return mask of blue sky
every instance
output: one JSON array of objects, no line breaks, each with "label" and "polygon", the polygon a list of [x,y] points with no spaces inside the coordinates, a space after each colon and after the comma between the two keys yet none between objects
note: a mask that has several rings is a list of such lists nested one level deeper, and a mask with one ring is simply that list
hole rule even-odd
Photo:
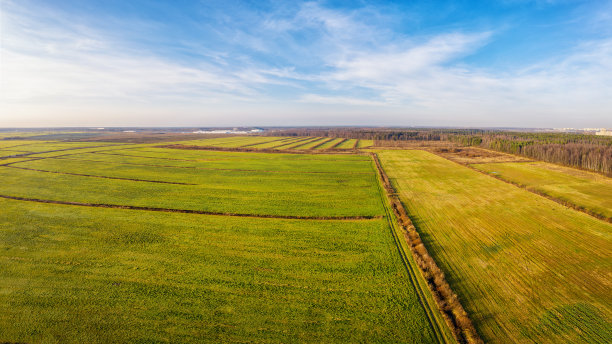
[{"label": "blue sky", "polygon": [[55,1],[1,0],[0,126],[165,126],[334,125],[572,127],[612,127],[612,1],[515,0],[497,1],[152,1]]}]

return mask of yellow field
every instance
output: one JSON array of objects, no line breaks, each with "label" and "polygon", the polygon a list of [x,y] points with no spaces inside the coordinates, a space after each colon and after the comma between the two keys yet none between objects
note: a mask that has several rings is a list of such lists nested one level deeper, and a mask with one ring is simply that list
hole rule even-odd
[{"label": "yellow field", "polygon": [[412,150],[379,152],[381,161],[425,242],[426,246],[441,268],[486,342],[499,343],[521,342],[530,343],[609,343],[612,336],[612,270],[612,225],[522,189],[424,151]]}]

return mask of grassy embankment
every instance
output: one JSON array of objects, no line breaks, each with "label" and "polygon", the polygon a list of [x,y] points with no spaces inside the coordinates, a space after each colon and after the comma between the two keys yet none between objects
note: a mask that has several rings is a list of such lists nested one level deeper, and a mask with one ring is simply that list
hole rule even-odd
[{"label": "grassy embankment", "polygon": [[414,151],[383,151],[379,153],[383,165],[405,205],[427,248],[443,271],[485,341],[496,343],[521,342],[552,343],[566,342],[579,343],[608,343],[612,338],[612,297],[610,293],[612,260],[611,225],[504,182],[492,178],[427,152]]}]

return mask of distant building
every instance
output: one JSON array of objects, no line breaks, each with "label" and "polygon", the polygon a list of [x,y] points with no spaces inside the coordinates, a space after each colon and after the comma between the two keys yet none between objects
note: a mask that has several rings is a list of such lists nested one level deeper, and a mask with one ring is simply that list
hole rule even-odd
[{"label": "distant building", "polygon": [[612,136],[612,130],[602,129],[601,130],[596,132],[596,135],[611,136]]}]

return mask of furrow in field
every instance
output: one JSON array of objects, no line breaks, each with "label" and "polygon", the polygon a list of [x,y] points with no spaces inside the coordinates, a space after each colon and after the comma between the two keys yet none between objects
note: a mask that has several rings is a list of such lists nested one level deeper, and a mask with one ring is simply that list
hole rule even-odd
[{"label": "furrow in field", "polygon": [[110,179],[132,181],[140,182],[157,183],[165,184],[184,185],[198,185],[192,183],[172,182],[168,181],[148,180],[143,179],[127,178],[106,176],[77,173],[67,172],[54,171],[22,167],[11,165],[4,165],[4,167],[19,169],[39,172],[69,175],[89,177],[96,178]]},{"label": "furrow in field", "polygon": [[53,200],[42,199],[22,197],[6,195],[0,195],[1,198],[23,201],[43,203],[67,205],[93,207],[137,210],[179,213],[224,216],[237,217],[260,218],[285,219],[308,220],[345,220],[349,221],[362,220],[374,220],[384,218],[380,215],[368,216],[311,216],[289,215],[250,214],[233,213],[225,212],[202,211],[196,210],[167,208],[147,207],[124,205],[111,204],[89,203],[76,202]]}]

